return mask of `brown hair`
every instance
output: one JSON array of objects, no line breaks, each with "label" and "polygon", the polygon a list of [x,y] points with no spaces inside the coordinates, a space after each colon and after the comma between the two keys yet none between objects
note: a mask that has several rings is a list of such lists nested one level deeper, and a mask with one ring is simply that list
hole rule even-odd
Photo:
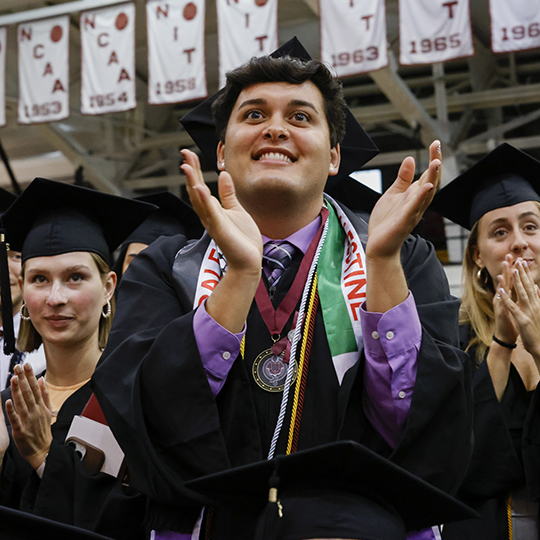
[{"label": "brown hair", "polygon": [[[31,321],[21,318],[17,346],[18,350],[22,352],[31,352],[39,348],[42,343],[41,335],[37,331]],[[114,294],[110,299],[111,307],[111,316],[106,318],[102,316],[99,322],[98,344],[101,349],[104,349],[107,342],[112,325],[116,306]],[[94,253],[90,253],[95,263],[103,280],[110,271],[109,267],[102,257]],[[21,275],[24,281],[24,263],[21,270]]]},{"label": "brown hair", "polygon": [[343,95],[341,81],[333,77],[329,70],[323,63],[313,60],[306,61],[288,56],[277,58],[263,56],[258,58],[253,58],[245,64],[227,73],[227,83],[212,105],[212,112],[216,125],[216,130],[221,141],[225,143],[225,135],[230,116],[239,95],[244,88],[260,83],[283,82],[298,85],[310,80],[319,89],[323,98],[325,114],[329,128],[331,149],[342,141],[345,133],[346,105]]}]

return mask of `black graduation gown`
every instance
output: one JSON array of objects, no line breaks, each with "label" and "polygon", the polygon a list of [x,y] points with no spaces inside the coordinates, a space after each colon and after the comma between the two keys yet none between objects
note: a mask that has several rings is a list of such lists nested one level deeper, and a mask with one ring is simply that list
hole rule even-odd
[{"label": "black graduation gown", "polygon": [[[193,331],[193,298],[202,257],[210,239],[206,236],[179,253],[184,243],[183,237],[160,239],[137,257],[123,277],[115,320],[108,344],[93,378],[94,389],[109,423],[126,454],[134,485],[160,505],[153,505],[149,518],[151,526],[157,529],[189,532],[200,510],[196,497],[183,486],[187,480],[217,471],[266,458],[281,396],[268,394],[256,385],[251,374],[251,365],[257,355],[272,343],[254,302],[249,314],[245,360],[236,359],[217,398],[213,397],[200,358]],[[467,356],[459,349],[457,318],[459,304],[449,293],[444,273],[436,258],[433,247],[422,239],[410,237],[403,247],[402,260],[409,287],[413,291],[423,327],[423,338],[418,363],[418,373],[410,412],[401,442],[395,450],[391,449],[365,417],[362,405],[363,352],[359,362],[347,372],[340,387],[333,368],[320,309],[317,314],[299,442],[300,449],[340,439],[353,439],[364,444],[446,491],[456,492],[468,465],[471,450],[472,402]],[[284,273],[276,294],[276,303],[292,283],[299,261]],[[348,216],[365,243],[368,225],[352,215]],[[278,452],[284,452],[288,424],[287,419],[278,446]],[[225,539],[227,527],[215,527]]]},{"label": "black graduation gown", "polygon": [[[40,479],[29,464],[19,453],[13,440],[5,455],[2,472],[0,476],[0,504],[53,520],[91,530],[118,540],[141,539],[147,538],[142,524],[146,507],[146,498],[130,487],[123,486],[122,481],[104,473],[90,475],[85,472],[81,460],[71,447],[63,444],[74,416],[82,413],[92,393],[90,383],[87,383],[68,398],[58,413],[57,421],[52,426],[53,439],[42,478]],[[2,394],[2,406],[11,395],[11,389],[6,389]]]},{"label": "black graduation gown", "polygon": [[[482,515],[480,519],[469,520],[445,525],[442,536],[444,540],[504,540],[508,538],[507,506],[507,498],[512,491],[525,486],[529,468],[524,466],[523,458],[524,428],[531,405],[532,391],[527,391],[515,367],[511,366],[508,383],[500,403],[497,399],[487,365],[484,360],[473,375],[474,418],[474,450],[470,466],[458,495],[465,502],[477,510]],[[471,359],[475,357],[472,350]],[[468,332],[469,327],[463,329]]]}]

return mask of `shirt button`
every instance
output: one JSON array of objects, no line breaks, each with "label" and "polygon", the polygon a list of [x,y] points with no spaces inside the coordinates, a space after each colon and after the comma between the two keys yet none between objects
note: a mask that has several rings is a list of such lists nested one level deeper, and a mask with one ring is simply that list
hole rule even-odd
[{"label": "shirt button", "polygon": [[406,393],[404,391],[400,391],[398,395],[400,399],[404,399],[406,397]]},{"label": "shirt button", "polygon": [[222,357],[225,361],[226,360],[230,359],[231,355],[232,354],[228,351],[226,351],[222,353]]},{"label": "shirt button", "polygon": [[389,331],[386,333],[386,337],[388,340],[392,340],[394,337],[394,333],[393,331]]},{"label": "shirt button", "polygon": [[373,331],[372,334],[372,338],[376,340],[379,339],[379,335],[377,331]]}]

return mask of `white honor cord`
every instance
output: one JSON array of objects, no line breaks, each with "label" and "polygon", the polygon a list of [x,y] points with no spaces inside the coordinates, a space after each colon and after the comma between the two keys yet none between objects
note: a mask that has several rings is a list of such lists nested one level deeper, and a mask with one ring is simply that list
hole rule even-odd
[{"label": "white honor cord", "polygon": [[329,224],[329,220],[327,219],[313,260],[311,265],[305,287],[304,288],[296,326],[293,341],[291,345],[290,359],[279,413],[269,452],[268,459],[273,459],[277,444],[285,418],[288,400],[290,384],[294,371],[294,365],[296,361],[296,351],[302,332],[306,306],[314,277],[318,261],[326,236]]}]

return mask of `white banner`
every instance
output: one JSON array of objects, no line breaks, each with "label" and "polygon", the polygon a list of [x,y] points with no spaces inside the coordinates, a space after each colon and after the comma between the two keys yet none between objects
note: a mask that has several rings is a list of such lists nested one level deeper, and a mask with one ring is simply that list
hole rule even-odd
[{"label": "white banner", "polygon": [[474,55],[469,7],[469,0],[399,0],[400,62],[405,65],[435,63],[461,57]]},{"label": "white banner", "polygon": [[18,45],[19,96],[18,113],[18,119],[20,123],[25,124],[55,121],[67,118],[69,114],[69,16],[63,16],[20,24],[17,29]]},{"label": "white banner", "polygon": [[146,4],[148,49],[148,101],[152,104],[174,103],[207,97],[204,42],[205,32],[205,0],[156,0]]},{"label": "white banner", "polygon": [[332,66],[339,77],[377,70],[388,64],[386,31],[385,10],[384,0],[319,0],[320,10],[321,42],[321,59],[328,65]]},{"label": "white banner", "polygon": [[540,2],[529,0],[514,0],[510,2],[506,0],[490,0],[492,48],[493,52],[498,53],[515,51],[540,47]]},{"label": "white banner", "polygon": [[218,28],[219,65],[220,87],[224,86],[226,81],[225,74],[249,60],[250,58],[272,53],[278,46],[277,17],[277,0],[216,0]]},{"label": "white banner", "polygon": [[6,59],[7,37],[7,27],[1,27],[0,30],[0,126],[6,126],[6,112],[5,108],[6,102]]},{"label": "white banner", "polygon": [[135,6],[133,2],[102,9],[84,12],[80,17],[81,49],[82,62],[81,77],[81,113],[86,114],[97,114],[126,111],[136,107],[135,75]]}]

